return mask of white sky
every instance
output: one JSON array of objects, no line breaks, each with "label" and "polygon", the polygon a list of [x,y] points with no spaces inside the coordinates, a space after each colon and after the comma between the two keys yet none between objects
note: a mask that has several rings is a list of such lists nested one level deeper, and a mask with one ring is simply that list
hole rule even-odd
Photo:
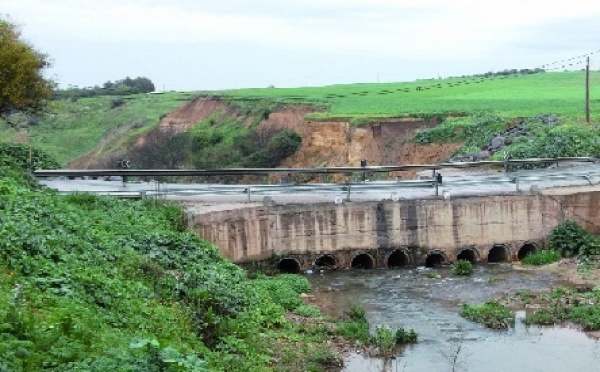
[{"label": "white sky", "polygon": [[55,63],[49,74],[64,87],[69,85],[90,86],[127,77],[147,76],[159,89],[192,90],[274,86],[281,87],[324,85],[340,83],[405,81],[418,79],[480,73],[508,68],[529,68],[599,50],[600,1],[594,0],[289,0],[2,0],[0,12],[19,25],[25,38],[38,49],[50,55]]}]

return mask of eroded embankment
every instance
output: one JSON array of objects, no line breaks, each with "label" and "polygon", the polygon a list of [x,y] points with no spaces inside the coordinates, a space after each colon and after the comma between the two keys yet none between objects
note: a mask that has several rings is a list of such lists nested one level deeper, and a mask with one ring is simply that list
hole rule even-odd
[{"label": "eroded embankment", "polygon": [[[359,166],[362,159],[368,159],[369,165],[387,165],[435,163],[445,159],[461,145],[459,144],[435,144],[420,146],[411,142],[412,136],[423,129],[430,128],[438,124],[436,119],[409,118],[383,119],[358,127],[352,126],[349,120],[341,119],[324,121],[312,119],[308,116],[318,110],[314,107],[307,105],[299,105],[285,104],[269,113],[266,118],[258,122],[256,129],[269,128],[290,129],[300,134],[302,138],[302,145],[296,153],[281,164],[286,167],[339,166]],[[179,131],[186,131],[215,113],[243,120],[244,115],[237,109],[221,99],[201,97],[181,106],[162,119],[161,126]],[[256,122],[255,118],[250,116],[245,118],[248,125]]]}]

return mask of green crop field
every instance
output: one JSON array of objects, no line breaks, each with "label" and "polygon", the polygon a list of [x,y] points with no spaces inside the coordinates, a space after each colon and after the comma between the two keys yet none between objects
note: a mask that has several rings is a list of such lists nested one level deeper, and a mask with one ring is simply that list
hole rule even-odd
[{"label": "green crop field", "polygon": [[[399,117],[417,115],[446,114],[470,114],[483,111],[494,112],[500,115],[510,117],[530,116],[542,113],[553,113],[570,118],[584,118],[585,99],[585,72],[554,72],[527,75],[510,75],[506,77],[480,78],[457,78],[398,83],[336,85],[324,87],[244,89],[212,92],[233,99],[267,99],[285,102],[303,102],[316,104],[326,108],[323,113],[315,114],[313,118],[360,117]],[[600,119],[600,72],[591,72],[591,110],[593,119]]]}]

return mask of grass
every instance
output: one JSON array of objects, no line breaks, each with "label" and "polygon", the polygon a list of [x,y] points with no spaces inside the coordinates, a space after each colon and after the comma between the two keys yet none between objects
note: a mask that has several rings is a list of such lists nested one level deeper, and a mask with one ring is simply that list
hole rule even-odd
[{"label": "grass", "polygon": [[561,257],[560,253],[554,250],[544,250],[532,253],[528,255],[523,259],[523,263],[527,265],[540,266],[549,264],[558,261]]},{"label": "grass", "polygon": [[[38,120],[40,124],[28,128],[27,133],[32,145],[52,155],[63,165],[97,148],[103,138],[113,133],[115,138],[108,144],[115,147],[123,146],[128,140],[158,124],[161,117],[169,113],[184,102],[189,100],[194,96],[189,93],[167,93],[159,95],[150,95],[142,94],[123,97],[125,103],[121,106],[111,109],[110,104],[115,97],[107,96],[80,99],[75,102],[65,99],[51,102],[50,113]],[[4,140],[10,142],[19,137],[17,132],[4,123],[0,122],[0,135]]]},{"label": "grass", "polygon": [[[400,117],[422,115],[473,113],[487,111],[510,117],[532,116],[540,113],[551,112],[565,117],[580,118],[584,116],[584,86],[585,76],[583,72],[554,72],[529,75],[513,75],[507,79],[495,78],[456,78],[398,83],[334,85],[323,87],[249,89],[232,90],[219,92],[225,96],[237,99],[270,99],[291,102],[307,102],[328,108],[323,112],[312,115],[314,119]],[[592,99],[592,117],[596,120],[600,119],[600,100]],[[592,84],[591,96],[596,98],[600,91],[600,87]],[[592,72],[591,80],[597,82],[600,72]],[[417,90],[419,86],[427,89]]]}]

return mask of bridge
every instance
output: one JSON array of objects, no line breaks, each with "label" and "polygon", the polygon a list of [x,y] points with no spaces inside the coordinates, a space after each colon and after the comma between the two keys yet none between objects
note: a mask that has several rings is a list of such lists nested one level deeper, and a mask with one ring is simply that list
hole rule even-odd
[{"label": "bridge", "polygon": [[[294,272],[308,269],[397,267],[419,265],[432,266],[464,259],[474,262],[508,262],[521,259],[528,254],[544,247],[548,235],[554,227],[568,219],[576,220],[592,232],[598,232],[600,224],[598,207],[600,172],[594,158],[551,159],[552,163],[587,161],[585,166],[546,170],[446,176],[441,184],[433,177],[423,180],[302,184],[244,185],[129,183],[88,179],[83,183],[94,184],[110,183],[109,188],[121,188],[113,191],[139,192],[148,197],[169,198],[182,204],[188,211],[188,224],[201,237],[219,246],[224,256],[239,264],[261,267],[278,267],[281,271]],[[116,176],[112,171],[82,171],[78,175],[62,170],[36,172],[36,176],[47,176],[80,177]],[[378,171],[359,168],[343,168],[342,172]],[[438,171],[447,165],[435,165],[425,169]],[[289,169],[271,169],[267,172],[289,173]],[[66,180],[45,181],[51,188],[53,182],[71,184]],[[137,170],[136,176],[152,173],[147,170]],[[322,169],[309,169],[314,172],[326,171]],[[551,162],[544,158],[538,162]]]}]

